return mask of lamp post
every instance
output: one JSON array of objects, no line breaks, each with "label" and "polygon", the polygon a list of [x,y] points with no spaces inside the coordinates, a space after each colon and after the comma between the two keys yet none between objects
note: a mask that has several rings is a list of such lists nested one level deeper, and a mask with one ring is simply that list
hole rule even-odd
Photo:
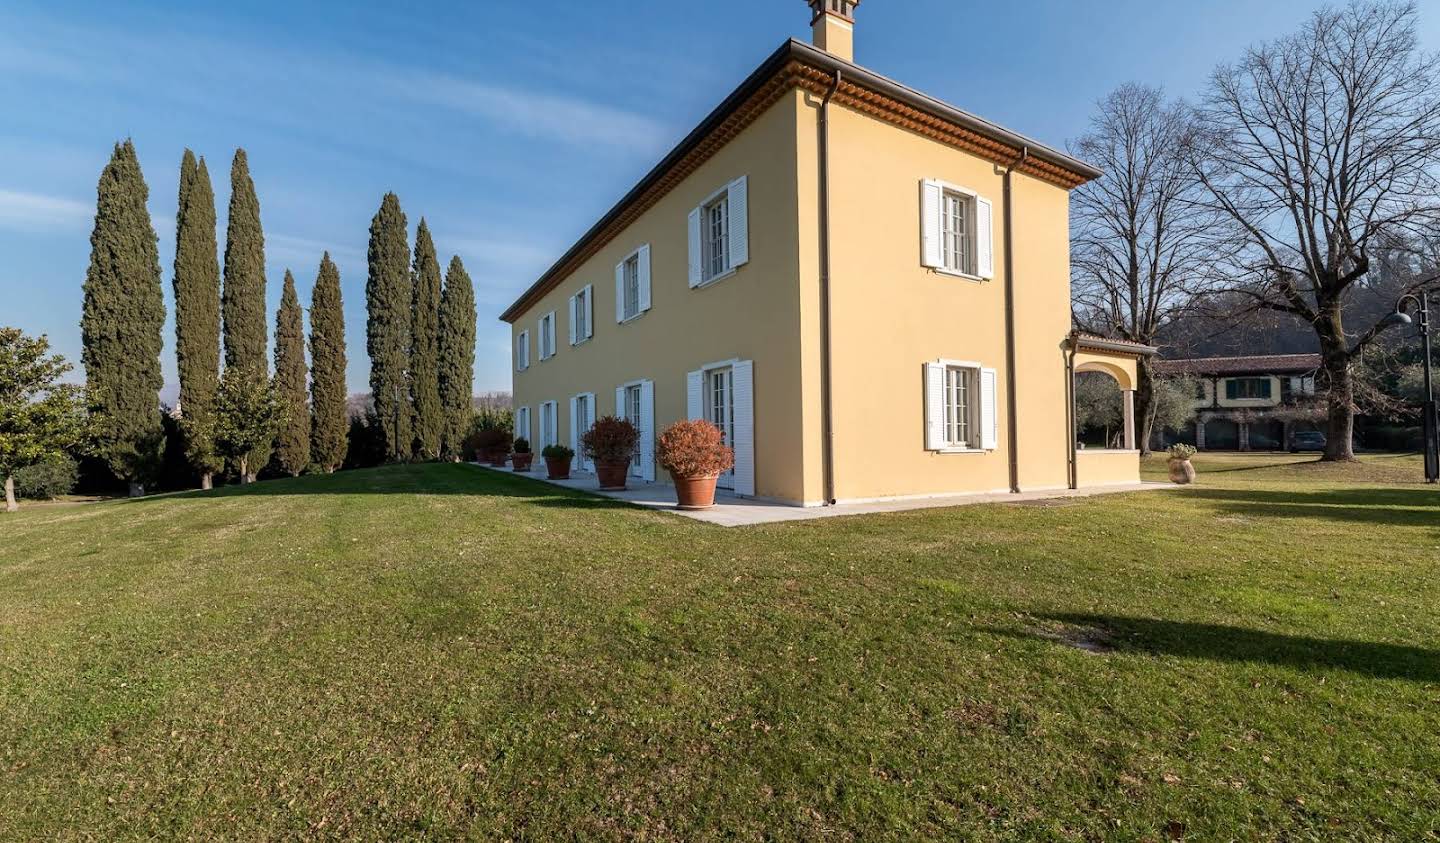
[{"label": "lamp post", "polygon": [[1419,318],[1419,329],[1422,342],[1424,383],[1423,428],[1426,483],[1435,484],[1440,478],[1440,412],[1438,412],[1433,389],[1428,293],[1404,295],[1397,303],[1395,312],[1386,318],[1382,324],[1386,326],[1414,324],[1414,319],[1403,311],[1407,302],[1414,302]]}]

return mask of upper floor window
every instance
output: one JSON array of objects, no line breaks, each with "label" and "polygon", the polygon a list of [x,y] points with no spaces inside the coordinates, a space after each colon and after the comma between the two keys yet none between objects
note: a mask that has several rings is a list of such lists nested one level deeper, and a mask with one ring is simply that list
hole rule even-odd
[{"label": "upper floor window", "polygon": [[569,306],[570,326],[569,341],[572,346],[585,342],[593,336],[593,289],[592,285],[587,285],[569,299]]},{"label": "upper floor window", "polygon": [[623,262],[622,269],[622,317],[626,319],[632,318],[640,313],[640,283],[639,258],[638,254],[632,255]]},{"label": "upper floor window", "polygon": [[1232,400],[1269,400],[1272,396],[1272,380],[1266,376],[1257,378],[1233,378],[1226,381],[1226,398]]},{"label": "upper floor window", "polygon": [[526,330],[519,333],[516,340],[515,358],[517,371],[523,371],[529,368],[529,332]]},{"label": "upper floor window", "polygon": [[922,265],[948,273],[975,278],[992,278],[994,274],[993,259],[993,215],[990,201],[969,189],[933,180],[924,180],[922,184]]},{"label": "upper floor window", "polygon": [[539,359],[544,360],[554,356],[556,352],[555,323],[555,312],[552,311],[539,318],[537,338]]},{"label": "upper floor window", "polygon": [[691,212],[689,222],[689,239],[690,287],[697,287],[726,276],[749,261],[748,230],[748,178],[742,177],[718,190]]}]

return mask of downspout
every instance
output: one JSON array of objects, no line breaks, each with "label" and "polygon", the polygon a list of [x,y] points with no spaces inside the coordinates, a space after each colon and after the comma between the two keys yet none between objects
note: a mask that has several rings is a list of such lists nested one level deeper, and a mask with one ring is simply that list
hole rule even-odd
[{"label": "downspout", "polygon": [[1012,187],[1012,174],[1015,168],[1027,160],[1029,156],[1028,146],[1023,146],[1019,156],[1004,170],[1003,189],[1004,211],[1004,241],[1006,361],[1008,456],[1010,492],[1020,493],[1019,476],[1018,429],[1017,409],[1016,378],[1014,285]]},{"label": "downspout", "polygon": [[1076,402],[1074,374],[1075,370],[1075,359],[1078,349],[1077,335],[1072,330],[1065,353],[1066,391],[1067,476],[1068,488],[1072,490],[1078,489],[1078,458],[1075,432],[1076,422]]},{"label": "downspout", "polygon": [[829,133],[829,106],[842,83],[842,70],[836,69],[832,82],[821,104],[818,119],[818,144],[819,186],[818,215],[820,276],[819,283],[820,305],[820,339],[821,349],[820,372],[822,444],[822,468],[824,504],[828,506],[836,504],[835,482],[832,381],[831,298],[830,294],[831,272]]}]

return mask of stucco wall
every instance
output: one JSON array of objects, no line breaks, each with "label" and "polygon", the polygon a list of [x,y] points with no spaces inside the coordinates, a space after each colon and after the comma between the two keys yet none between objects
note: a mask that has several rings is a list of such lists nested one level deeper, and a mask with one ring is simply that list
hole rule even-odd
[{"label": "stucco wall", "polygon": [[[528,370],[514,373],[515,405],[532,407],[532,430],[538,430],[540,401],[553,400],[559,404],[559,442],[570,443],[568,401],[574,393],[595,392],[598,416],[616,413],[614,390],[619,384],[647,377],[655,382],[656,431],[686,416],[686,373],[708,363],[735,358],[754,360],[756,492],[759,496],[799,502],[802,498],[802,462],[806,452],[801,419],[801,311],[799,299],[795,136],[799,93],[779,101],[567,279],[521,316],[511,331],[512,354],[519,331],[530,330],[531,362]],[[700,289],[690,289],[687,282],[687,214],[712,192],[744,174],[749,180],[750,261],[732,276]],[[624,324],[615,323],[615,265],[646,242],[652,247],[652,308],[641,317]],[[586,284],[594,285],[594,338],[575,348],[568,344],[568,298]],[[540,362],[536,348],[537,319],[550,310],[556,311],[557,356]],[[657,480],[668,481],[663,471],[656,469]]]},{"label": "stucco wall", "polygon": [[[831,133],[836,497],[842,500],[1009,489],[1008,473],[1002,175],[993,163],[845,108],[835,107]],[[1068,192],[1018,174],[1015,185],[1018,421],[1021,488],[1059,488],[1068,484],[1064,342],[1069,330]],[[983,453],[943,454],[926,451],[923,363],[943,358],[976,362],[998,370],[998,449]],[[995,279],[975,281],[936,272],[921,265],[920,182],[930,177],[970,188],[994,203]],[[801,244],[816,242],[812,192],[801,189]],[[813,111],[801,124],[800,148],[815,143]],[[819,499],[820,491],[807,484],[807,499]]]},{"label": "stucco wall", "polygon": [[1079,488],[1085,488],[1138,483],[1140,480],[1138,452],[1130,451],[1084,449],[1077,452],[1077,479]]}]

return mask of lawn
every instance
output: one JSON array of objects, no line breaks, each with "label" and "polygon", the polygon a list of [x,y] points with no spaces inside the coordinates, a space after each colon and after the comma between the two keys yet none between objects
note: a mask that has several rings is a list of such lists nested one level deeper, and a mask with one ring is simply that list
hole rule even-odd
[{"label": "lawn", "polygon": [[1437,838],[1440,807],[1440,491],[1414,483],[1416,458],[1373,458],[1357,466],[1316,466],[1309,457],[1202,457],[1197,487],[1059,502],[1002,504],[726,530],[455,464],[397,467],[133,501],[26,509],[0,523],[0,839],[347,837],[995,839]]}]

